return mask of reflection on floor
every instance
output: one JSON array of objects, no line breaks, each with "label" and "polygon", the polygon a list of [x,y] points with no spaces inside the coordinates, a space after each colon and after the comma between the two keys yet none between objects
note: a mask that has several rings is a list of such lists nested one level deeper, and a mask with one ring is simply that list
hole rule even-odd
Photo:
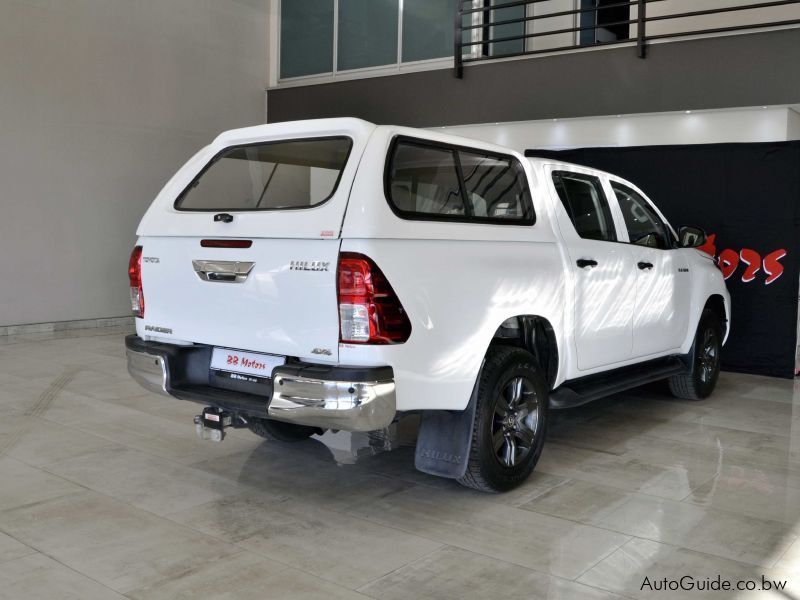
[{"label": "reflection on floor", "polygon": [[[744,594],[737,597],[800,598],[800,391],[792,381],[723,373],[717,394],[703,403],[676,401],[660,386],[641,389],[555,416],[540,466],[525,486],[505,495],[484,495],[413,470],[414,420],[406,420],[385,435],[330,434],[291,446],[263,441],[245,431],[236,431],[220,444],[196,440],[192,418],[198,406],[145,393],[125,373],[122,331],[110,329],[0,337],[0,598],[210,598],[227,594],[231,598],[676,598],[681,593],[653,591],[662,579],[692,578],[737,581],[789,580],[785,593]],[[736,592],[692,592],[684,597],[736,597]]]}]

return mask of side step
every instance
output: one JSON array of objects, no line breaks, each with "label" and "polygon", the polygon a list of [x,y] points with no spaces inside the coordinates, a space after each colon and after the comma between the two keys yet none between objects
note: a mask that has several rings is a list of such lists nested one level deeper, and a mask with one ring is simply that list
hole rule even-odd
[{"label": "side step", "polygon": [[564,409],[576,407],[610,395],[686,372],[688,367],[681,356],[672,356],[665,358],[620,368],[615,370],[567,381],[550,393],[550,408],[555,409]]}]

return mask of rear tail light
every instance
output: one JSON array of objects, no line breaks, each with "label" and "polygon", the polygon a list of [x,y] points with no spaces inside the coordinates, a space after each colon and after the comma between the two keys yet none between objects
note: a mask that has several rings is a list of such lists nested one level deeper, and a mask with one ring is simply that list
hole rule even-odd
[{"label": "rear tail light", "polygon": [[130,285],[130,294],[132,309],[134,316],[143,318],[145,309],[141,274],[142,254],[142,246],[136,246],[133,250],[130,257],[128,272]]},{"label": "rear tail light", "polygon": [[404,343],[411,333],[411,324],[403,307],[385,276],[373,261],[364,255],[355,253],[340,253],[337,272],[338,297],[340,324],[340,341],[345,343],[384,344]]}]

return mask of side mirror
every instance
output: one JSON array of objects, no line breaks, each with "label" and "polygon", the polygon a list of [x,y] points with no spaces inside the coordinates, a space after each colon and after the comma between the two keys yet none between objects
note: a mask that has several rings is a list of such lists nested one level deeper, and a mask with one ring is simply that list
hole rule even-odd
[{"label": "side mirror", "polygon": [[680,247],[685,248],[695,248],[701,246],[706,242],[707,238],[706,232],[702,228],[691,226],[680,226],[678,234]]}]

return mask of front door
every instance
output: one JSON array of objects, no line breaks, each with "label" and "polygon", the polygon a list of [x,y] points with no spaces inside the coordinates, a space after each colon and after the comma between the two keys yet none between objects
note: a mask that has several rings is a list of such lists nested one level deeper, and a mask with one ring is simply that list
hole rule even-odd
[{"label": "front door", "polygon": [[625,222],[636,269],[636,299],[633,323],[633,357],[645,357],[678,349],[686,338],[688,325],[691,281],[688,265],[685,255],[677,246],[674,236],[661,216],[643,195],[629,186],[612,180],[610,184],[618,202]]}]

